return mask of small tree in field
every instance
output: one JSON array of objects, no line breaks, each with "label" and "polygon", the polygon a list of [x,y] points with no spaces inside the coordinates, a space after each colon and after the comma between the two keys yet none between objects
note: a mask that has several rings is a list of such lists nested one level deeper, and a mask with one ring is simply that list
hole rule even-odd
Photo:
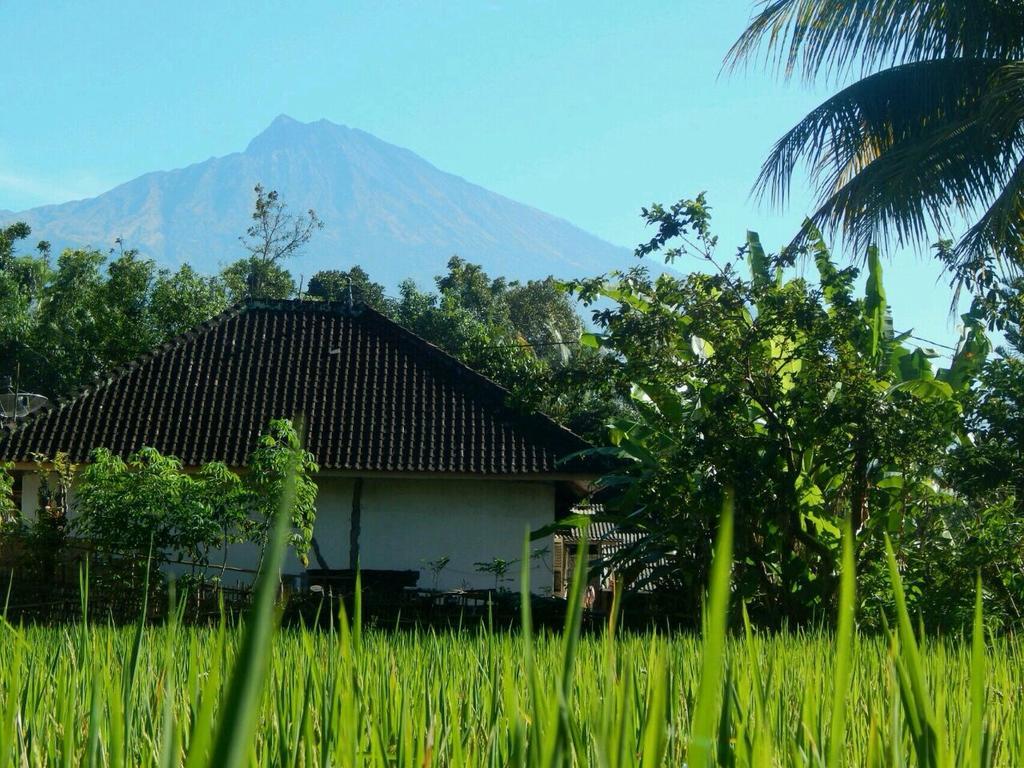
[{"label": "small tree in field", "polygon": [[493,574],[495,581],[495,590],[499,590],[502,583],[509,581],[507,574],[511,567],[520,560],[514,559],[509,560],[495,557],[491,561],[474,563],[475,568],[478,572]]},{"label": "small tree in field", "polygon": [[432,577],[432,590],[436,592],[438,588],[439,579],[442,572],[450,562],[450,556],[445,555],[435,559],[423,561],[425,566],[430,570]]},{"label": "small tree in field", "polygon": [[156,558],[172,555],[202,564],[209,549],[221,543],[221,528],[210,513],[203,481],[184,472],[180,460],[163,455],[153,448],[143,448],[123,459],[106,449],[96,449],[91,455],[89,464],[83,469],[76,499],[80,515],[76,522],[79,531],[90,539],[101,551],[131,559],[143,558],[151,549]]},{"label": "small tree in field", "polygon": [[287,421],[272,421],[249,459],[249,470],[242,479],[222,462],[211,462],[194,473],[186,472],[177,458],[165,456],[154,448],[144,448],[122,459],[104,448],[93,451],[90,462],[81,473],[76,505],[80,514],[75,523],[78,532],[90,539],[103,554],[128,563],[142,562],[150,551],[158,558],[178,557],[201,569],[208,565],[211,550],[222,550],[221,570],[227,566],[227,544],[250,540],[264,546],[273,520],[281,504],[289,476],[295,472],[292,545],[303,563],[310,546],[315,515],[316,487],[309,475],[317,469],[311,455],[301,451],[295,428]]},{"label": "small tree in field", "polygon": [[254,526],[252,539],[264,547],[282,504],[290,477],[294,474],[294,497],[291,501],[292,527],[290,542],[300,560],[305,565],[312,540],[316,512],[315,505],[317,487],[310,475],[319,469],[312,455],[302,449],[298,433],[289,420],[276,420],[271,422],[249,459],[248,472],[245,480],[248,491],[250,517]]}]

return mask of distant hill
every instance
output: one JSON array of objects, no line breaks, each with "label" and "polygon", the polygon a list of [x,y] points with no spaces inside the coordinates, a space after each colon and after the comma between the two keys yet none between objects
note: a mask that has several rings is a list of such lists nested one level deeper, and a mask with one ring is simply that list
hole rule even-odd
[{"label": "distant hill", "polygon": [[483,265],[490,273],[519,279],[589,275],[633,264],[629,250],[606,242],[561,219],[509,199],[440,170],[412,152],[387,143],[367,133],[329,122],[301,123],[282,114],[243,151],[170,171],[149,173],[93,198],[15,212],[0,212],[0,223],[25,220],[33,227],[33,241],[46,238],[58,249],[69,245],[108,248],[117,236],[169,268],[186,261],[209,273],[244,255],[237,238],[248,226],[256,182],[279,191],[294,213],[313,208],[326,223],[302,256],[287,265],[296,276],[325,268],[346,268],[359,263],[377,280],[391,286],[408,276],[427,286],[453,253]]}]

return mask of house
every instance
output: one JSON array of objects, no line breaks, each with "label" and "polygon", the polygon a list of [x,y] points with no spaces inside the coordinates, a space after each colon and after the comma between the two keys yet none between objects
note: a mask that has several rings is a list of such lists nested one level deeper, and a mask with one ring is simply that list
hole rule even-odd
[{"label": "house", "polygon": [[[525,532],[550,524],[586,493],[596,474],[586,460],[560,461],[587,446],[581,439],[542,414],[521,413],[509,405],[506,390],[374,310],[358,304],[276,301],[241,304],[122,368],[78,397],[37,412],[0,440],[0,460],[14,461],[23,513],[33,515],[38,487],[33,458],[67,452],[74,462],[85,462],[97,446],[125,455],[147,445],[194,468],[216,459],[241,470],[261,431],[273,419],[304,415],[306,447],[319,463],[315,546],[309,566],[323,572],[352,568],[355,556],[365,570],[417,570],[426,577],[426,561],[451,558],[437,579],[438,588],[493,587],[494,574],[478,572],[476,563],[520,559]],[[256,566],[259,554],[252,544],[230,546],[227,561],[241,573]],[[554,589],[550,557],[532,560],[531,582],[538,592]],[[285,572],[300,575],[305,569],[291,554]],[[516,567],[507,574],[518,583]]]}]

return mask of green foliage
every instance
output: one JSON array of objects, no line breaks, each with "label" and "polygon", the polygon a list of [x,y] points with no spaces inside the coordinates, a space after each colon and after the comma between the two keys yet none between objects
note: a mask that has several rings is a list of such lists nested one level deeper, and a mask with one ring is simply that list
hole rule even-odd
[{"label": "green foliage", "polygon": [[431,573],[432,580],[431,588],[437,592],[440,575],[450,562],[451,558],[447,555],[443,555],[431,560],[425,560],[421,561]]},{"label": "green foliage", "polygon": [[[253,537],[265,550],[279,510],[286,507],[290,510],[292,527],[289,536],[289,542],[304,565],[312,540],[316,511],[315,506],[317,487],[311,476],[318,468],[311,453],[302,450],[299,436],[294,425],[289,420],[273,420],[260,438],[248,461],[247,467],[246,484],[249,489],[249,514],[256,524]],[[290,504],[283,503],[290,494]]]},{"label": "green foliage", "polygon": [[228,289],[221,280],[199,274],[186,263],[173,273],[160,271],[154,281],[150,298],[149,312],[153,326],[161,339],[171,338],[186,332],[222,312],[228,305]]},{"label": "green foliage", "polygon": [[422,292],[410,280],[403,283],[391,313],[393,319],[508,389],[516,403],[525,408],[543,410],[586,436],[597,436],[610,415],[617,412],[622,393],[609,387],[601,353],[578,344],[583,323],[561,284],[551,278],[523,284],[490,277],[478,266],[454,256],[449,262],[447,274],[437,277],[437,293]]},{"label": "green foliage", "polygon": [[107,370],[151,350],[154,346],[223,310],[227,304],[225,290],[219,280],[200,276],[186,265],[174,273],[156,269],[155,262],[141,257],[136,251],[122,249],[107,256],[98,251],[65,250],[52,266],[46,247],[34,255],[13,255],[15,239],[9,232],[16,229],[22,240],[31,230],[15,226],[7,230],[6,256],[0,255],[0,372],[17,377],[18,388],[51,396],[65,396],[96,380]]},{"label": "green foliage", "polygon": [[14,503],[13,497],[14,489],[14,480],[12,475],[13,463],[0,462],[0,534],[18,526],[21,521],[21,511]]},{"label": "green foliage", "polygon": [[1021,128],[1024,111],[1024,8],[1018,3],[995,0],[895,0],[881,4],[851,0],[782,0],[761,3],[750,25],[728,55],[730,64],[751,59],[763,45],[788,76],[799,70],[808,78],[844,81],[849,73],[861,75],[804,117],[778,141],[763,166],[756,188],[780,203],[788,198],[791,179],[800,167],[807,169],[819,204],[812,217],[815,224],[850,236],[863,247],[883,236],[924,245],[937,232],[947,231],[964,218],[975,223],[956,246],[955,265],[969,275],[994,252],[997,266],[1012,274],[1020,263],[1024,229],[1020,213],[1024,191],[1024,157]]},{"label": "green foliage", "polygon": [[96,449],[82,471],[76,494],[76,503],[79,514],[75,521],[78,531],[102,549],[118,555],[138,557],[146,555],[151,549],[157,557],[173,556],[203,563],[210,548],[222,544],[222,528],[215,519],[208,502],[210,495],[201,478],[184,473],[179,459],[163,456],[153,448],[144,448],[123,459],[104,449]]},{"label": "green foliage", "polygon": [[[930,588],[922,591],[922,600],[930,599],[935,586],[947,591],[976,571],[983,573],[987,589],[984,594],[989,619],[1001,618],[1016,623],[1024,619],[1024,484],[1024,470],[1020,458],[1024,443],[1021,414],[1024,407],[1024,361],[1014,353],[988,360],[966,402],[962,435],[943,463],[943,478],[957,491],[959,503],[948,505],[941,529],[922,532],[921,539],[927,536],[918,570],[925,570],[930,559],[936,564],[916,580]],[[972,608],[962,597],[955,606],[958,616],[962,621]]]},{"label": "green foliage", "polygon": [[211,551],[221,550],[221,569],[226,565],[227,544],[250,540],[266,548],[276,515],[287,493],[293,492],[291,544],[304,563],[310,545],[315,517],[316,486],[309,475],[317,469],[310,454],[298,450],[298,435],[289,420],[271,421],[250,457],[245,477],[241,477],[221,462],[208,463],[195,472],[185,472],[179,459],[163,455],[149,447],[121,459],[106,449],[96,449],[81,472],[76,492],[75,530],[95,544],[101,552],[118,560],[144,557],[151,551],[158,559],[173,556],[206,571]]},{"label": "green foliage", "polygon": [[234,262],[222,270],[219,276],[225,287],[231,303],[240,303],[250,298],[270,300],[289,299],[294,296],[296,288],[295,281],[286,269],[275,263],[263,263],[247,257]]},{"label": "green foliage", "polygon": [[814,228],[807,253],[818,267],[819,285],[785,274],[798,253],[767,256],[753,232],[739,255],[747,257],[752,278],[745,280],[736,266],[716,260],[706,201],[700,198],[665,209],[657,205],[644,213],[659,233],[637,253],[699,257],[715,272],[653,278],[641,267],[604,279],[575,282],[570,288],[589,304],[602,296],[615,306],[593,312],[599,332],[583,337],[615,362],[614,378],[630,386],[632,414],[612,422],[609,447],[598,451],[618,459],[621,468],[603,480],[615,520],[647,534],[639,545],[619,551],[616,565],[627,573],[639,563],[656,562],[652,578],[678,586],[682,601],[700,594],[709,576],[711,542],[724,487],[736,487],[736,588],[762,619],[802,621],[830,610],[837,595],[842,521],[849,516],[858,535],[858,558],[877,561],[882,532],[899,533],[931,515],[940,496],[936,489],[940,459],[959,431],[961,404],[988,348],[981,326],[974,322],[949,369],[935,370],[928,350],[910,347],[891,328],[877,251],[868,252],[867,286],[862,299],[852,293],[858,270],[836,267]]},{"label": "green foliage", "polygon": [[353,302],[361,302],[380,312],[387,314],[392,310],[391,300],[386,297],[383,285],[371,280],[367,272],[357,265],[350,270],[326,270],[315,273],[310,280],[306,293],[309,297],[328,301],[343,302],[348,301],[350,296]]},{"label": "green foliage", "polygon": [[490,561],[474,563],[474,567],[477,572],[493,574],[495,581],[495,589],[501,589],[501,584],[509,580],[507,573],[512,566],[519,561],[514,559],[510,560],[496,557]]}]

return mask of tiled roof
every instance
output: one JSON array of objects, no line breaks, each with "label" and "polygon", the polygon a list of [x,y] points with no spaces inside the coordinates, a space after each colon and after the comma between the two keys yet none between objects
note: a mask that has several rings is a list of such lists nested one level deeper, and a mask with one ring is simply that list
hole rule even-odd
[{"label": "tiled roof", "polygon": [[0,458],[29,461],[34,453],[50,456],[66,450],[74,461],[84,461],[92,449],[103,446],[123,455],[146,445],[195,466],[216,459],[237,467],[243,465],[269,420],[304,414],[307,446],[323,470],[422,471],[493,474],[549,473],[586,470],[586,463],[558,464],[560,458],[587,447],[581,439],[543,415],[520,413],[508,406],[506,390],[370,308],[331,303],[282,301],[244,304],[234,308],[113,373],[108,379],[73,399],[36,414],[0,442]]}]

